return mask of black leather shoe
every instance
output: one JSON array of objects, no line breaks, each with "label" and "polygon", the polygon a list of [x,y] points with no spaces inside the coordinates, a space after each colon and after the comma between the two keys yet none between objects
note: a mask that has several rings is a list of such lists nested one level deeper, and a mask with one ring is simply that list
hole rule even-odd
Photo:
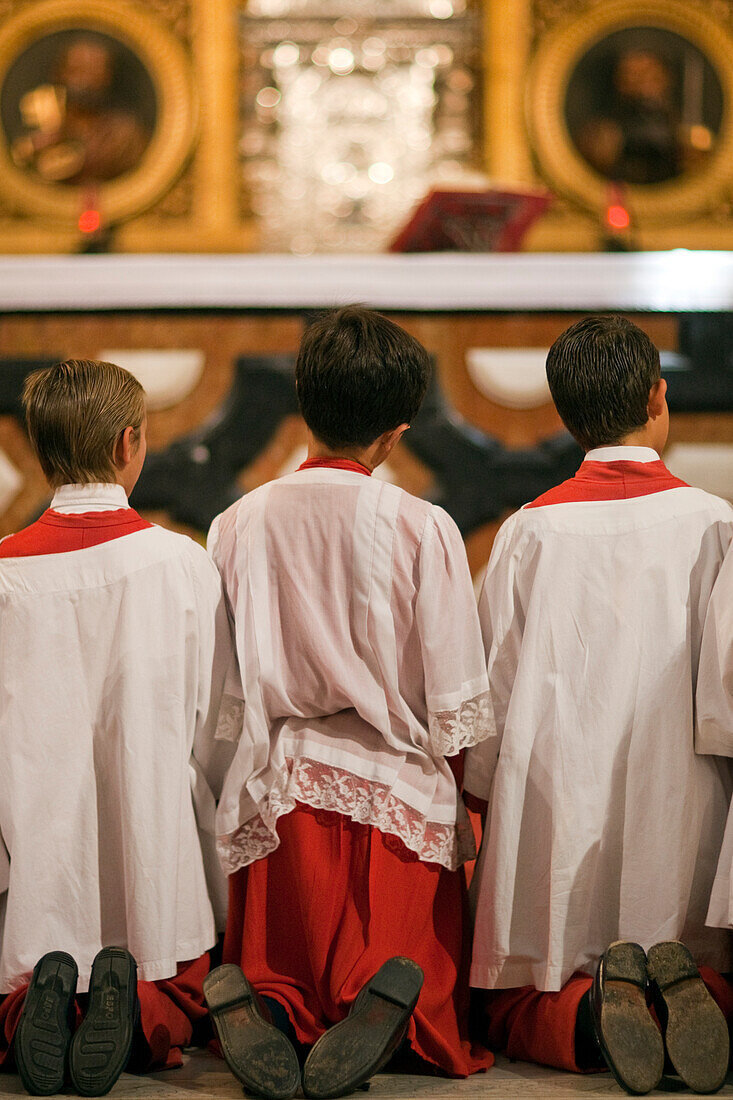
[{"label": "black leather shoe", "polygon": [[646,955],[639,944],[627,942],[612,943],[599,961],[591,992],[591,1011],[598,1041],[607,1064],[618,1084],[631,1094],[644,1094],[655,1088],[661,1079],[664,1066],[664,1051],[661,1033],[652,1019],[646,1002],[647,976]]},{"label": "black leather shoe", "polygon": [[78,975],[76,961],[64,951],[54,951],[43,956],[35,966],[14,1039],[14,1056],[23,1087],[32,1095],[49,1095],[59,1092],[63,1086],[69,1046],[72,1034],[75,1010],[74,1001]]},{"label": "black leather shoe", "polygon": [[647,969],[663,1029],[665,1046],[674,1070],[694,1092],[709,1093],[718,1091],[725,1081],[729,1059],[729,1033],[724,1016],[707,989],[688,949],[677,940],[655,944],[648,953]]},{"label": "black leather shoe", "polygon": [[287,1100],[294,1095],[300,1084],[300,1066],[293,1046],[284,1034],[270,1021],[269,1012],[239,967],[233,964],[226,964],[216,968],[204,980],[203,989],[215,1030],[228,1066],[247,1091],[270,1100]]},{"label": "black leather shoe", "polygon": [[421,990],[424,978],[423,972],[417,964],[405,957],[393,957],[385,962],[360,992],[351,1007],[348,1017],[328,1030],[314,1045],[307,1058],[303,1073],[303,1089],[305,1096],[321,1100],[342,1096],[358,1088],[383,1068],[401,1044]]},{"label": "black leather shoe", "polygon": [[72,1085],[79,1096],[99,1096],[108,1093],[126,1067],[130,1054],[137,1011],[137,966],[134,958],[126,949],[118,947],[105,947],[97,955],[93,963],[89,987],[89,1005],[84,1019],[72,1040],[69,1055],[69,1068]]}]

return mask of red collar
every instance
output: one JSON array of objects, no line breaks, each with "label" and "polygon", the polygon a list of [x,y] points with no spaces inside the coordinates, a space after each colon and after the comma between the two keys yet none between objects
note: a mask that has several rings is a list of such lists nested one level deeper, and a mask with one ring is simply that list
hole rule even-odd
[{"label": "red collar", "polygon": [[49,509],[33,524],[16,534],[10,535],[0,541],[0,558],[20,558],[83,550],[152,527],[151,523],[143,519],[131,508],[103,512],[83,513],[59,513]]},{"label": "red collar", "polygon": [[346,459],[331,459],[318,457],[305,460],[298,468],[298,471],[307,469],[318,468],[333,468],[357,472],[371,477],[371,471],[364,465],[354,460]]},{"label": "red collar", "polygon": [[121,525],[127,525],[144,522],[135,510],[130,508],[112,509],[105,511],[97,511],[82,513],[67,513],[57,512],[49,508],[41,515],[39,522],[61,527],[80,528],[86,528],[109,527]]},{"label": "red collar", "polygon": [[676,488],[688,487],[686,483],[672,475],[661,460],[647,462],[623,461],[606,462],[585,460],[574,477],[550,490],[525,507],[529,508],[542,507],[553,504],[626,499],[650,495]]}]

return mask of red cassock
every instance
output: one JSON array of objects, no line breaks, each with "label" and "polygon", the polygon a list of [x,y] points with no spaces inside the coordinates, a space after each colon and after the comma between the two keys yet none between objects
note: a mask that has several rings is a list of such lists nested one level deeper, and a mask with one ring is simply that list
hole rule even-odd
[{"label": "red cassock", "polygon": [[462,1077],[492,1065],[493,1057],[479,1047],[473,1053],[467,1037],[469,931],[464,874],[418,860],[398,839],[341,815],[300,805],[277,822],[281,845],[270,855],[230,875],[230,901],[223,959],[240,965],[259,992],[280,1002],[292,1018],[299,1041],[310,1046],[329,1026],[344,1018],[360,989],[388,957],[404,954],[420,964],[426,980],[407,1033],[411,1047],[418,1056],[451,1076]]}]

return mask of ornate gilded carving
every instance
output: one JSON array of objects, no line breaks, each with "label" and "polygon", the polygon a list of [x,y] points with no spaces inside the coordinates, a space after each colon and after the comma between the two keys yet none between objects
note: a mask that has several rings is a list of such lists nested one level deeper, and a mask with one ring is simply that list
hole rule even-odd
[{"label": "ornate gilded carving", "polygon": [[191,6],[188,0],[145,0],[145,6],[162,20],[179,39],[189,42],[191,34]]},{"label": "ornate gilded carving", "polygon": [[[574,18],[593,8],[606,8],[606,0],[532,0],[532,21],[535,37],[545,33],[560,21]],[[730,0],[689,0],[689,7],[696,11],[706,13],[715,19],[733,25],[733,5]]]},{"label": "ornate gilded carving", "polygon": [[532,13],[532,23],[535,40],[548,31],[561,20],[572,19],[594,4],[598,4],[599,0],[533,0]]}]

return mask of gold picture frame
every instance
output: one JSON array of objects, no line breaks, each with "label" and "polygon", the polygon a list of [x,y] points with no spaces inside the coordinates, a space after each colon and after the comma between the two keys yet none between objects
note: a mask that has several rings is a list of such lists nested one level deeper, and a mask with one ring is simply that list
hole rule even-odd
[{"label": "gold picture frame", "polygon": [[718,81],[723,106],[712,152],[700,166],[660,182],[626,184],[624,188],[632,212],[640,225],[657,226],[697,218],[729,198],[733,189],[733,38],[730,25],[715,17],[713,10],[679,0],[612,0],[559,21],[540,40],[530,66],[525,108],[531,148],[541,175],[552,189],[583,208],[598,215],[607,206],[610,180],[594,168],[581,152],[569,129],[565,105],[570,81],[584,57],[603,40],[621,32],[647,29],[683,39],[702,55]]},{"label": "gold picture frame", "polygon": [[[155,123],[144,151],[131,169],[98,185],[98,204],[105,222],[115,226],[151,208],[171,188],[183,170],[193,150],[198,124],[198,105],[190,61],[183,44],[155,14],[125,0],[40,0],[19,9],[0,25],[0,89],[16,60],[42,39],[65,32],[97,35],[111,40],[136,57],[149,79],[155,94]],[[7,130],[0,125],[0,201],[6,209],[17,210],[29,218],[53,223],[58,228],[75,226],[85,201],[81,184],[49,182],[14,160]]]}]

